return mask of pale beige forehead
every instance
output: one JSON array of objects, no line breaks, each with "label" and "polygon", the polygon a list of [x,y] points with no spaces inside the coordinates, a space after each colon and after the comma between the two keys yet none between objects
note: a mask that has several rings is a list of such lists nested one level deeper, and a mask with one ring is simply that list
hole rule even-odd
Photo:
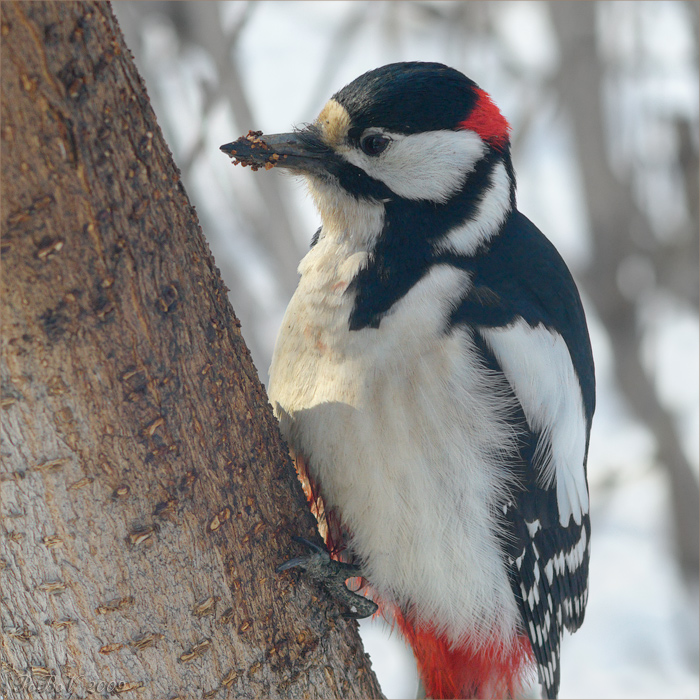
[{"label": "pale beige forehead", "polygon": [[331,147],[336,148],[346,141],[351,122],[350,116],[345,108],[332,98],[326,104],[320,113],[316,122],[321,128],[323,141]]}]

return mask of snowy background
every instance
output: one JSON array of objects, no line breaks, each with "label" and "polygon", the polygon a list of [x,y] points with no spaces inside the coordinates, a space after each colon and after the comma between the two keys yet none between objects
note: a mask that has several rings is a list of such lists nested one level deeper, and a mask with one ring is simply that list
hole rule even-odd
[{"label": "snowy background", "polygon": [[[518,206],[555,243],[580,283],[596,358],[598,400],[589,459],[593,535],[589,603],[583,628],[563,643],[561,697],[670,698],[698,697],[697,503],[698,499],[698,5],[685,2],[629,2],[571,3],[475,2],[115,2],[114,9],[146,83],[155,109],[227,285],[246,340],[264,383],[278,325],[297,280],[295,269],[319,223],[301,182],[274,171],[256,173],[232,166],[219,147],[252,129],[275,133],[313,119],[331,94],[366,70],[401,59],[438,61],[457,67],[487,90],[513,125],[513,157],[518,179]],[[360,630],[387,698],[415,697],[416,679],[411,653],[381,622],[363,622]],[[620,189],[606,202],[591,199],[597,175],[585,170],[601,144],[608,160],[597,164]],[[600,100],[603,128],[591,138],[592,121],[584,112]]]}]

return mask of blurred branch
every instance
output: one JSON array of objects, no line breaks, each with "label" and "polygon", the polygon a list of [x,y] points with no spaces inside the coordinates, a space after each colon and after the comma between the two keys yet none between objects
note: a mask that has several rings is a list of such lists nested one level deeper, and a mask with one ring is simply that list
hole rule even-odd
[{"label": "blurred branch", "polygon": [[366,1],[352,3],[348,12],[329,42],[329,49],[321,66],[319,75],[310,94],[305,112],[310,114],[332,94],[334,79],[342,63],[348,56],[354,40],[366,23],[374,2]]},{"label": "blurred branch", "polygon": [[[207,131],[207,118],[215,104],[223,98],[220,92],[205,82],[200,85],[204,95],[204,100],[202,108],[203,118],[200,123],[197,138],[190,151],[183,161],[181,167],[185,172],[189,172],[194,162],[204,149]],[[223,56],[231,56],[237,41],[257,5],[251,0],[249,0],[234,27],[224,38],[224,45],[221,52]],[[187,18],[183,16],[182,21],[178,23],[178,32],[180,36],[190,39]],[[186,15],[186,6],[180,2],[175,2],[178,9],[177,15]],[[217,70],[220,77],[222,74],[221,67],[217,62]],[[248,109],[248,113],[252,110]]]},{"label": "blurred branch", "polygon": [[[178,11],[184,15],[182,40],[191,42],[208,51],[214,60],[219,78],[219,83],[215,90],[210,86],[204,86],[209,105],[217,98],[225,99],[231,107],[235,121],[242,132],[255,128],[256,121],[241,76],[238,65],[234,58],[236,33],[230,38],[224,34],[218,3],[206,2],[202,3],[176,3],[181,6]],[[262,247],[267,251],[273,264],[275,276],[284,295],[291,296],[297,285],[296,265],[303,251],[296,244],[292,222],[295,216],[281,190],[279,178],[273,177],[254,177],[254,186],[259,189],[266,206],[263,210],[249,213],[254,218],[251,222]],[[249,3],[249,8],[253,7],[256,3]],[[231,139],[235,138],[240,134],[234,134]]]},{"label": "blurred branch", "polygon": [[682,450],[672,416],[661,404],[652,382],[641,364],[636,320],[638,305],[620,293],[616,280],[620,264],[635,248],[651,256],[655,266],[661,253],[674,255],[675,251],[665,250],[654,236],[648,220],[636,204],[630,184],[620,182],[611,170],[608,158],[601,100],[603,68],[597,57],[595,25],[596,3],[554,3],[549,4],[554,26],[560,43],[562,59],[556,86],[571,119],[589,210],[596,257],[594,266],[585,279],[586,291],[593,301],[612,341],[619,384],[631,407],[653,433],[657,441],[658,456],[670,479],[677,551],[680,566],[686,578],[697,578],[700,561],[698,483]]}]

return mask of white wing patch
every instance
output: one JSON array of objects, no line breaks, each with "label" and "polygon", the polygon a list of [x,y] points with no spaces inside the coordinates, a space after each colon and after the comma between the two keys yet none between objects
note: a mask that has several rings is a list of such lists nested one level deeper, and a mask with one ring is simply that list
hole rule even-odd
[{"label": "white wing patch", "polygon": [[560,524],[566,528],[572,515],[577,525],[582,523],[582,515],[588,512],[589,504],[584,465],[586,442],[586,423],[581,389],[565,342],[562,336],[540,324],[534,328],[521,320],[503,328],[484,329],[482,333],[509,381],[531,427],[542,434],[543,444],[551,444],[551,449],[538,450],[537,457],[542,487],[551,487],[555,480]]}]

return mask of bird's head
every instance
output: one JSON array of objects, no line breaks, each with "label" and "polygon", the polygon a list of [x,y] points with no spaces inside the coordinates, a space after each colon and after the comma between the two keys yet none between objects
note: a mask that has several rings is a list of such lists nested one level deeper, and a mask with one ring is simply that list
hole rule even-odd
[{"label": "bird's head", "polygon": [[365,73],[336,93],[323,108],[316,121],[292,133],[264,135],[256,131],[220,148],[237,162],[257,168],[281,167],[306,176],[313,196],[326,226],[327,218],[340,215],[355,216],[357,208],[399,203],[439,208],[459,198],[479,198],[498,164],[502,165],[501,189],[505,189],[504,198],[514,204],[514,184],[510,156],[509,125],[487,93],[459,71],[437,63],[410,62],[390,64]]}]

